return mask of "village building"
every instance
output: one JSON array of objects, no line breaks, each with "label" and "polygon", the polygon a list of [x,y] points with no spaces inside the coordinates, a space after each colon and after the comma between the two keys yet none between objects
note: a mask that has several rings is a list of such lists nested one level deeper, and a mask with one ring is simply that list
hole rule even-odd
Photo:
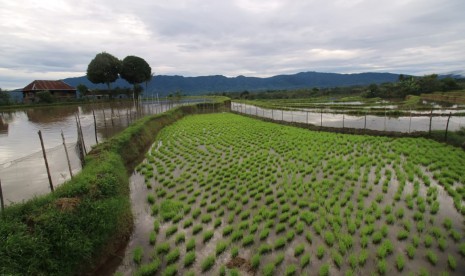
[{"label": "village building", "polygon": [[73,87],[60,80],[56,81],[50,80],[36,80],[26,86],[23,90],[23,97],[24,103],[38,102],[37,94],[38,92],[49,91],[54,98],[59,101],[69,99],[76,99],[76,88]]}]

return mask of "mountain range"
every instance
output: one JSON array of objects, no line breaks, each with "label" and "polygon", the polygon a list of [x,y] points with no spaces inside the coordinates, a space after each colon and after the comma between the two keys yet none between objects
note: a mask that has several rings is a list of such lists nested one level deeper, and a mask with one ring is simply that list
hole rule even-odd
[{"label": "mountain range", "polygon": [[[143,82],[142,87],[149,92],[144,93],[150,95],[158,93],[161,97],[178,91],[187,95],[195,95],[216,92],[264,91],[269,90],[287,90],[305,88],[322,88],[342,86],[367,85],[374,83],[394,82],[398,80],[400,74],[386,73],[368,73],[346,74],[331,73],[311,72],[301,72],[296,74],[286,75],[278,75],[265,78],[240,76],[234,77],[226,77],[221,75],[203,76],[193,77],[158,75],[153,77],[151,81],[147,83],[147,90]],[[82,83],[90,89],[106,89],[106,85],[100,84],[97,85],[92,83],[84,76],[81,77],[69,78],[62,80],[70,85],[75,87]],[[123,79],[119,79],[110,85],[113,88],[117,87],[124,88],[132,86]]]}]

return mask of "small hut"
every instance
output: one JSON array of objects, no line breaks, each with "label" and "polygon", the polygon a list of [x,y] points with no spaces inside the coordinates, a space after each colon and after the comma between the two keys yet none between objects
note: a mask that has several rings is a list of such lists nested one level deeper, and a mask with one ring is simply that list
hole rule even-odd
[{"label": "small hut", "polygon": [[48,80],[36,80],[23,88],[23,99],[25,103],[37,102],[39,98],[35,97],[38,92],[49,91],[54,97],[57,100],[76,99],[76,88],[73,87],[60,80],[56,81]]}]

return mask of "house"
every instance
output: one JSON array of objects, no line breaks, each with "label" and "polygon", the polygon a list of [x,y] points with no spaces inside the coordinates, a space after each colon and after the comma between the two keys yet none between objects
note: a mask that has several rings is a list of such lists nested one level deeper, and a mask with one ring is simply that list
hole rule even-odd
[{"label": "house", "polygon": [[73,87],[60,80],[56,81],[48,80],[36,80],[24,87],[23,91],[23,95],[24,103],[38,102],[36,95],[37,92],[49,91],[54,97],[57,100],[76,99],[76,88]]}]

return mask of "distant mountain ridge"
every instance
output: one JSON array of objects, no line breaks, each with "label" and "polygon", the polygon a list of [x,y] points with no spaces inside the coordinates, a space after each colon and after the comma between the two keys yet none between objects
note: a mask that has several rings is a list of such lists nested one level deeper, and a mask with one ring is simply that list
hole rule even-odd
[{"label": "distant mountain ridge", "polygon": [[[227,77],[219,75],[191,77],[159,75],[155,76],[148,84],[146,95],[157,93],[162,96],[179,91],[184,94],[191,95],[195,95],[216,92],[264,91],[269,90],[281,90],[318,87],[316,88],[321,88],[341,86],[364,85],[375,83],[393,82],[398,80],[400,74],[386,73],[370,73],[344,74],[332,73],[310,72],[301,72],[296,74],[286,75],[278,75],[266,78],[238,76],[236,77]],[[96,85],[92,83],[84,76],[81,77],[69,78],[62,80],[73,87],[83,84],[92,89],[105,89],[107,85]],[[118,87],[123,88],[132,86],[123,79],[119,79],[110,85],[113,88]],[[145,83],[142,85],[145,91]]]}]

